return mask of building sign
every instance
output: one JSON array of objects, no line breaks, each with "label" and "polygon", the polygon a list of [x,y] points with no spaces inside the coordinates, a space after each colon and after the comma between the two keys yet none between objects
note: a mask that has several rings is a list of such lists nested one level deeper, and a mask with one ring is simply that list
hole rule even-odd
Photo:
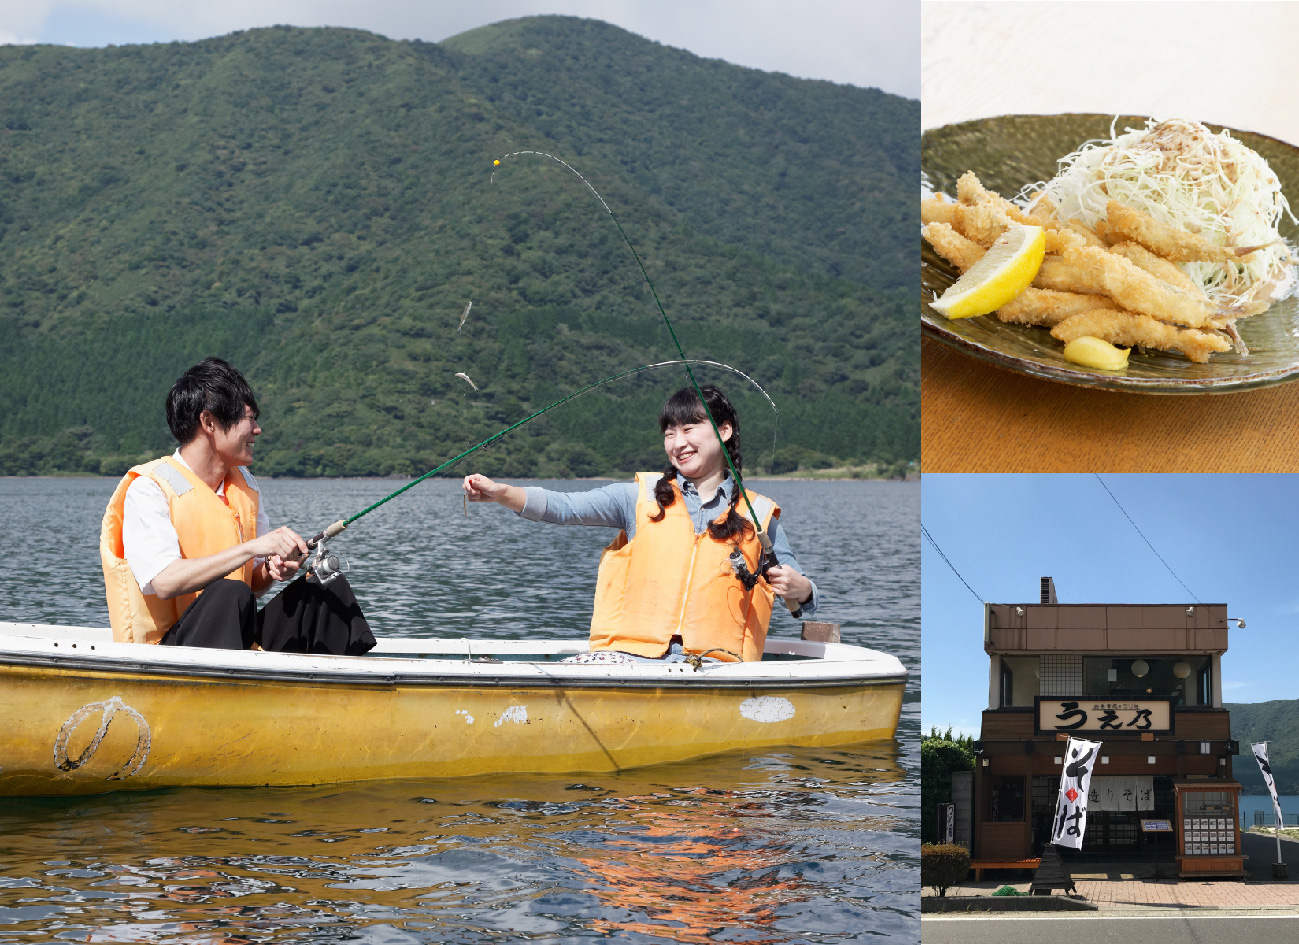
[{"label": "building sign", "polygon": [[1101,743],[1069,737],[1062,774],[1051,840],[1053,844],[1080,850],[1085,832],[1090,782],[1099,751]]},{"label": "building sign", "polygon": [[953,844],[954,839],[955,803],[939,803],[937,807],[938,827],[938,843]]},{"label": "building sign", "polygon": [[1173,703],[1171,699],[1097,699],[1079,698],[1071,700],[1035,697],[1037,734],[1052,734],[1062,732],[1122,734],[1144,733],[1173,734]]}]

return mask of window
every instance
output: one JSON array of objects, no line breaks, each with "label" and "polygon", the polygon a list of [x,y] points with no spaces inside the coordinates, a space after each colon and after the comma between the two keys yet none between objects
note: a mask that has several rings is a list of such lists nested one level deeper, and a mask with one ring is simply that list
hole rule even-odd
[{"label": "window", "polygon": [[1198,704],[1208,706],[1213,704],[1211,676],[1211,662],[1206,659],[1204,664],[1197,673],[1197,690]]},{"label": "window", "polygon": [[1207,682],[1210,660],[1207,656],[1187,655],[1168,657],[1087,657],[1083,659],[1083,695],[1091,697],[1125,698],[1130,699],[1171,698],[1176,706],[1211,704]]},{"label": "window", "polygon": [[990,802],[989,820],[995,822],[1023,822],[1025,818],[1025,785],[1023,777],[1000,777],[992,779]]},{"label": "window", "polygon": [[1214,813],[1231,812],[1234,808],[1231,794],[1227,792],[1203,791],[1188,791],[1185,796],[1184,809],[1185,814]]},{"label": "window", "polygon": [[1025,707],[1034,705],[1034,699],[1039,693],[1040,660],[1038,656],[1004,656],[1000,658],[1001,669],[999,685],[1001,707]]}]

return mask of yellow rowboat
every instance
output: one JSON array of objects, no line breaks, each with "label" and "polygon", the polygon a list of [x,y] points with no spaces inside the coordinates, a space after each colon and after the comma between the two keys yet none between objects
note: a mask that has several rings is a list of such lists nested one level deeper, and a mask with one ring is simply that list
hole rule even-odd
[{"label": "yellow rowboat", "polygon": [[895,736],[907,673],[896,657],[851,645],[768,638],[763,661],[747,663],[663,664],[563,663],[562,658],[587,651],[587,641],[385,639],[365,657],[323,656],[114,643],[108,630],[0,622],[0,795],[73,795],[191,785],[216,786],[302,785],[380,779],[515,773],[613,771],[739,749],[843,745]]}]

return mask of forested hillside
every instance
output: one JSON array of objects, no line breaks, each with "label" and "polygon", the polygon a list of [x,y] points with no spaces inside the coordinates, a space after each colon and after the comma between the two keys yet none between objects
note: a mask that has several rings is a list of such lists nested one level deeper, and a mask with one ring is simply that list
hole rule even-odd
[{"label": "forested hillside", "polygon": [[[623,369],[676,356],[636,262],[597,199],[559,163],[516,151],[547,151],[577,167],[602,194],[634,242],[689,356],[730,363],[763,384],[780,409],[779,420],[756,393],[739,395],[749,467],[839,462],[898,464],[919,457],[918,354],[914,318],[919,103],[884,93],[744,69],[659,45],[598,21],[542,16],[496,24],[438,43],[396,42],[356,30],[271,28],[192,43],[104,48],[0,47],[0,475],[78,471],[112,474],[171,447],[161,409],[167,387],[188,364],[214,353],[247,373],[263,408],[259,474],[379,475],[419,473],[564,394]],[[475,468],[511,475],[591,475],[661,465],[656,408],[684,379],[675,367],[613,383],[556,410],[493,447]],[[745,382],[712,368],[698,374],[738,393]]]},{"label": "forested hillside", "polygon": [[1268,702],[1223,705],[1230,713],[1232,737],[1240,742],[1240,755],[1233,760],[1233,775],[1243,786],[1246,793],[1267,793],[1261,773],[1250,749],[1252,743],[1265,741],[1269,743],[1269,760],[1280,794],[1299,794],[1299,715],[1299,700],[1277,700]]}]

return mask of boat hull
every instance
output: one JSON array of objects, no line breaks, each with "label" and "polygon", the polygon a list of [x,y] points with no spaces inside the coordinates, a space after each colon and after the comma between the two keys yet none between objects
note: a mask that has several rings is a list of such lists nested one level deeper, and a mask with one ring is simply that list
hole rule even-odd
[{"label": "boat hull", "polygon": [[139,659],[160,653],[158,648],[100,643],[94,653],[70,654],[66,639],[61,654],[11,652],[0,670],[0,795],[72,795],[193,785],[222,786],[298,785],[394,778],[447,777],[516,772],[601,772],[688,759],[735,749],[841,745],[894,737],[906,676],[855,678],[843,673],[822,680],[806,673],[747,679],[732,665],[701,673],[688,667],[586,671],[572,664],[433,659],[296,657],[277,654],[230,654],[218,665],[180,665]]}]

